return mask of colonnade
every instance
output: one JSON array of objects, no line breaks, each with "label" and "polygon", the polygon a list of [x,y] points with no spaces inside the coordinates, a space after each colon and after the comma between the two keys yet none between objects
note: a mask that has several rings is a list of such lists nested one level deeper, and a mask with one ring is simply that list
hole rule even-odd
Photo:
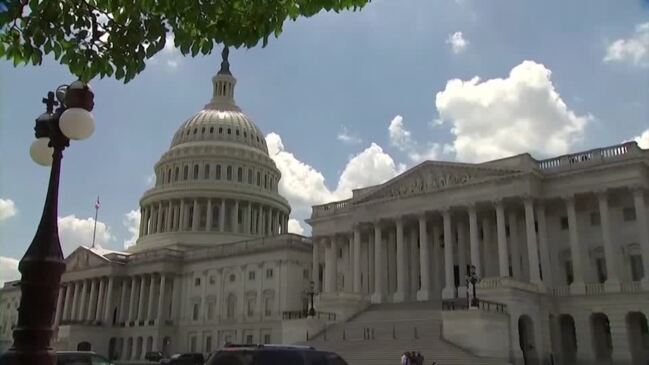
[{"label": "colonnade", "polygon": [[128,326],[160,324],[164,321],[178,316],[178,303],[172,298],[177,298],[180,283],[178,277],[162,273],[149,273],[126,277],[116,277],[112,276],[79,280],[67,282],[60,286],[55,321],[55,327],[61,323],[94,322],[111,325],[121,324]]},{"label": "colonnade", "polygon": [[[480,277],[510,277],[542,286],[551,287],[556,263],[551,264],[552,248],[548,246],[546,206],[548,202],[531,197],[477,202],[463,206],[455,206],[355,224],[352,232],[342,232],[314,238],[313,263],[313,277],[319,291],[326,293],[347,292],[365,294],[374,302],[415,300],[429,300],[435,279],[442,288],[442,298],[466,297],[465,276],[472,264]],[[580,239],[574,193],[560,198],[566,212],[573,280],[569,290],[575,294],[585,294],[588,244]],[[602,190],[594,193],[598,206],[607,273],[606,288],[612,291],[620,291],[621,247],[613,242],[609,203],[609,192]],[[644,272],[649,274],[649,224],[643,189],[635,188],[629,190],[633,197],[639,243],[641,247]],[[324,261],[323,289],[319,283],[321,261]],[[320,256],[324,249],[324,260]]]},{"label": "colonnade", "polygon": [[143,206],[141,210],[140,237],[156,233],[186,231],[213,231],[262,236],[266,236],[287,233],[289,214],[283,210],[254,202],[233,199],[213,198],[196,198],[194,199],[176,199],[161,201]]}]

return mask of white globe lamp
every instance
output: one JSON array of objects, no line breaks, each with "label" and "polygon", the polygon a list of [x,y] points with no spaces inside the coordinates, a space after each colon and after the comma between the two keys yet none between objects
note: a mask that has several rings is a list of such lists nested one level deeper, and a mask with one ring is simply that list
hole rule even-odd
[{"label": "white globe lamp", "polygon": [[75,108],[70,108],[64,111],[61,116],[59,122],[59,127],[65,136],[72,140],[84,140],[91,136],[94,131],[95,126],[92,114],[83,108],[73,107]]},{"label": "white globe lamp", "polygon": [[53,158],[53,153],[54,149],[48,145],[49,143],[49,138],[43,137],[35,140],[30,147],[30,155],[33,161],[42,166],[51,166]]}]

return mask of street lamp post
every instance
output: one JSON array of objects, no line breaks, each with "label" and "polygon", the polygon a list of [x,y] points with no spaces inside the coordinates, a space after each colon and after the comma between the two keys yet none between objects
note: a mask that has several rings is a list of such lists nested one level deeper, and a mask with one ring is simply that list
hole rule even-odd
[{"label": "street lamp post", "polygon": [[76,81],[69,85],[60,86],[55,92],[48,92],[48,97],[43,99],[47,111],[37,118],[34,129],[37,140],[30,147],[30,155],[35,162],[43,166],[52,165],[46,198],[40,222],[35,235],[23,258],[19,262],[21,298],[18,313],[18,323],[13,332],[14,341],[12,347],[0,357],[0,365],[56,365],[56,356],[51,344],[58,291],[61,277],[66,268],[58,234],[57,218],[58,214],[58,194],[62,152],[69,144],[70,139],[79,140],[88,138],[94,130],[94,122],[91,112],[94,106],[94,94],[88,85],[80,81]]},{"label": "street lamp post", "polygon": [[315,285],[314,281],[310,281],[310,286],[308,292],[307,290],[307,295],[309,295],[310,299],[310,307],[308,313],[309,317],[313,317],[317,314],[316,313],[314,306],[314,295],[316,294],[315,289]]},{"label": "street lamp post", "polygon": [[470,303],[470,307],[478,307],[478,300],[476,294],[476,285],[480,280],[480,279],[476,271],[476,267],[472,264],[470,267],[470,275],[466,278],[467,282],[471,283],[472,287],[472,297]]}]

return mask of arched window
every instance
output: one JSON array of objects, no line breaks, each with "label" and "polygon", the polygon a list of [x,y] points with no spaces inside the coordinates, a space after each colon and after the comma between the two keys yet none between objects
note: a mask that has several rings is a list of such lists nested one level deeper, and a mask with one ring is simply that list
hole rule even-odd
[{"label": "arched window", "polygon": [[198,179],[199,173],[199,168],[198,164],[195,164],[194,166],[193,173],[193,177],[194,179]]},{"label": "arched window", "polygon": [[264,177],[264,189],[267,189],[268,181],[268,175],[265,174]]},{"label": "arched window", "polygon": [[223,128],[221,127],[219,127],[218,133],[221,134],[223,133]]},{"label": "arched window", "polygon": [[237,130],[236,128],[235,132],[236,136],[239,136],[240,133],[238,128]]},{"label": "arched window", "polygon": [[222,179],[221,178],[221,165],[216,165],[216,174],[215,178],[218,180]]},{"label": "arched window", "polygon": [[242,182],[243,180],[243,172],[242,167],[239,167],[237,171],[237,180],[238,182]]},{"label": "arched window", "polygon": [[184,166],[183,177],[184,180],[187,180],[188,178],[188,166],[186,166],[188,165]]},{"label": "arched window", "polygon": [[214,132],[214,127],[210,127],[210,131],[209,129],[210,134],[213,134]]},{"label": "arched window", "polygon": [[167,183],[170,183],[171,181],[171,168],[169,168],[167,172]]},{"label": "arched window", "polygon": [[204,169],[204,179],[209,179],[210,171],[210,166],[209,164],[205,164]]},{"label": "arched window", "polygon": [[234,318],[236,306],[236,297],[234,293],[230,293],[228,296],[227,300],[226,317],[230,319]]},{"label": "arched window", "polygon": [[253,182],[253,176],[252,169],[248,169],[248,174],[247,178],[248,180],[248,184],[252,184]]},{"label": "arched window", "polygon": [[257,173],[257,177],[256,181],[258,186],[261,186],[261,175],[259,171]]},{"label": "arched window", "polygon": [[226,175],[227,173],[226,177],[227,175],[227,180],[230,181],[232,180],[232,166],[228,166],[227,168],[227,172]]},{"label": "arched window", "polygon": [[201,134],[204,134],[205,132],[205,127],[202,127],[201,132]]},{"label": "arched window", "polygon": [[178,181],[179,173],[179,167],[176,167],[174,173],[174,181]]},{"label": "arched window", "polygon": [[231,135],[231,128],[228,128],[227,130],[227,134],[230,135]]}]

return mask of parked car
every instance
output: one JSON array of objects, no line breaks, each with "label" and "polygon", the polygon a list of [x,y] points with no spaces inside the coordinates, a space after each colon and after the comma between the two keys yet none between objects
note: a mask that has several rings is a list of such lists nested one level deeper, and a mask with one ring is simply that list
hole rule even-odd
[{"label": "parked car", "polygon": [[348,365],[345,360],[335,353],[326,351],[320,351],[312,347],[306,346],[266,345],[229,345],[210,355],[206,365],[311,365]]},{"label": "parked car", "polygon": [[106,358],[91,351],[59,351],[56,353],[57,359],[57,365],[113,365],[115,364]]},{"label": "parked car", "polygon": [[164,358],[164,354],[162,352],[158,351],[150,351],[152,352],[147,352],[145,355],[145,360],[152,362],[158,362],[158,363]]},{"label": "parked car", "polygon": [[205,361],[204,357],[202,353],[183,353],[179,354],[172,355],[169,359],[162,359],[160,362],[161,365],[204,365]]}]

